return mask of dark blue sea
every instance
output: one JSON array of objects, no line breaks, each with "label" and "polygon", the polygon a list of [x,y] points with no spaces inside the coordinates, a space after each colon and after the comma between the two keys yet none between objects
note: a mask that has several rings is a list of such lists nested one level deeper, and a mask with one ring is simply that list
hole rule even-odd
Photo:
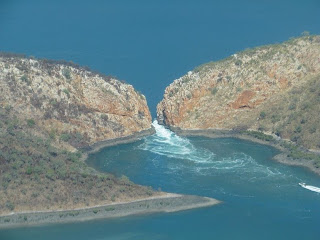
[{"label": "dark blue sea", "polygon": [[[175,79],[202,63],[221,59],[246,48],[283,41],[307,31],[313,34],[320,34],[320,1],[316,0],[216,0],[183,0],[108,0],[104,1],[64,0],[47,1],[43,0],[0,0],[0,51],[23,53],[37,57],[72,61],[126,81],[145,94],[154,118],[156,104],[161,100],[165,87]],[[305,169],[282,165],[270,159],[277,153],[273,148],[235,139],[182,138],[155,124],[157,133],[138,142],[105,149],[89,158],[88,164],[100,170],[114,173],[119,176],[126,175],[134,182],[159,188],[164,191],[213,197],[223,201],[221,205],[206,208],[167,214],[158,214],[67,224],[0,230],[0,240],[12,240],[65,239],[69,240],[140,239],[289,239],[320,239],[320,194],[300,187],[298,183],[303,182],[320,187],[320,178]]]}]

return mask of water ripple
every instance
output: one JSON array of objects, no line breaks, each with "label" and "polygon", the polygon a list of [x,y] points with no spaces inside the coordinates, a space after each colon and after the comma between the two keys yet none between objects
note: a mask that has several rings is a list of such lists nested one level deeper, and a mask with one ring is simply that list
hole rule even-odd
[{"label": "water ripple", "polygon": [[[265,166],[259,163],[253,158],[244,153],[234,153],[227,157],[223,157],[221,158],[217,157],[215,153],[207,149],[194,146],[189,139],[177,136],[175,133],[158,124],[157,120],[154,120],[153,125],[157,133],[145,139],[142,144],[138,146],[139,149],[147,151],[173,159],[184,160],[184,161],[174,161],[169,162],[167,167],[173,172],[176,172],[182,169],[191,171],[199,175],[233,173],[242,178],[245,178],[252,183],[258,179],[263,179],[271,177],[285,177],[285,174],[274,168]],[[155,165],[159,165],[159,158],[155,158],[153,161]]]}]

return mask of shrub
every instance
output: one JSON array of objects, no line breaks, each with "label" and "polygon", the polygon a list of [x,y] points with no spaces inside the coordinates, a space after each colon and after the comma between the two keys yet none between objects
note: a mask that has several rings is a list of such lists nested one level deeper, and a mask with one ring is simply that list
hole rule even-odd
[{"label": "shrub", "polygon": [[28,77],[26,75],[22,75],[24,76],[21,76],[20,80],[27,83],[29,82]]},{"label": "shrub", "polygon": [[51,140],[55,140],[56,138],[56,131],[53,129],[51,129],[49,133],[49,136]]},{"label": "shrub", "polygon": [[28,167],[26,171],[27,176],[28,175],[30,175],[34,172],[33,171],[32,167]]},{"label": "shrub", "polygon": [[7,201],[6,206],[10,211],[13,211],[15,207],[13,203],[9,202],[8,203]]},{"label": "shrub", "polygon": [[235,65],[237,66],[241,66],[242,65],[242,61],[239,59],[235,61]]},{"label": "shrub", "polygon": [[57,104],[57,100],[56,99],[52,99],[51,98],[50,103],[52,106],[56,106]]},{"label": "shrub", "polygon": [[46,177],[51,180],[52,180],[56,179],[53,177],[55,177],[55,173],[53,169],[48,169],[46,173]]},{"label": "shrub", "polygon": [[71,73],[69,69],[65,68],[63,70],[62,68],[62,73],[66,79],[69,79],[67,80],[71,79]]},{"label": "shrub", "polygon": [[271,119],[272,118],[271,120],[273,124],[274,123],[275,123],[281,120],[281,117],[278,115],[272,115]]},{"label": "shrub", "polygon": [[246,134],[250,136],[254,137],[261,140],[268,141],[272,141],[273,139],[273,137],[269,135],[267,135],[261,132],[253,131],[245,131]]},{"label": "shrub", "polygon": [[295,110],[296,109],[296,105],[297,104],[294,103],[290,104],[288,109],[291,110]]},{"label": "shrub", "polygon": [[107,121],[108,120],[108,116],[105,114],[103,114],[100,116],[102,120]]},{"label": "shrub", "polygon": [[68,97],[69,98],[70,97],[70,93],[68,89],[64,89],[62,90]]},{"label": "shrub", "polygon": [[12,106],[10,105],[6,105],[5,108],[5,109],[8,113],[12,108]]},{"label": "shrub", "polygon": [[105,211],[114,211],[115,209],[115,207],[109,207],[105,208]]},{"label": "shrub", "polygon": [[35,125],[35,121],[32,119],[27,119],[27,123],[28,127],[34,127]]},{"label": "shrub", "polygon": [[294,132],[296,133],[300,133],[302,130],[301,126],[300,126],[296,127],[296,128]]},{"label": "shrub", "polygon": [[309,131],[311,134],[316,132],[316,128],[317,129],[315,125],[311,126],[311,128],[309,130]]},{"label": "shrub", "polygon": [[111,200],[113,203],[116,199],[116,196],[114,195],[111,196]]},{"label": "shrub", "polygon": [[213,95],[215,95],[218,91],[219,90],[215,87],[216,88],[212,88],[211,93]]},{"label": "shrub", "polygon": [[77,162],[81,156],[81,152],[79,156],[79,152],[73,153],[69,152],[71,153],[68,153],[67,161],[68,160],[72,162]]},{"label": "shrub", "polygon": [[63,142],[68,142],[71,138],[70,134],[66,133],[62,133],[60,136],[60,140],[65,141]]},{"label": "shrub", "polygon": [[263,119],[266,117],[266,113],[263,111],[261,112],[260,113],[260,118]]}]

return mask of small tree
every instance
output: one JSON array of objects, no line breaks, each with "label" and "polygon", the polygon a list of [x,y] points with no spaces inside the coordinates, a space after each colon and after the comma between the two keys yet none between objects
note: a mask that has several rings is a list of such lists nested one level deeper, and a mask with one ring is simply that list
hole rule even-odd
[{"label": "small tree", "polygon": [[65,68],[63,70],[62,68],[62,73],[66,79],[70,80],[71,78],[71,73],[69,69]]},{"label": "small tree", "polygon": [[263,119],[266,117],[266,113],[263,111],[261,112],[260,113],[260,118]]}]

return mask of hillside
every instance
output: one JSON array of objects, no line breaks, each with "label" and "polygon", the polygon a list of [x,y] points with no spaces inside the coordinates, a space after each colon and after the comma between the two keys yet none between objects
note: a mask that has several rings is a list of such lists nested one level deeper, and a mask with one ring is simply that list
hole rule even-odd
[{"label": "hillside", "polygon": [[[26,58],[3,54],[0,58],[0,106],[11,109],[19,119],[34,123],[35,132],[49,135],[53,139],[59,139],[63,141],[63,146],[72,149],[72,147],[84,147],[103,140],[127,136],[143,130],[150,129],[151,125],[151,116],[144,96],[136,91],[132,86],[119,81],[114,78],[95,73],[77,65],[64,62],[59,62]],[[59,140],[54,142],[58,144]]]},{"label": "hillside", "polygon": [[264,46],[246,50],[221,61],[208,63],[198,67],[184,76],[176,80],[166,88],[163,100],[158,104],[157,113],[159,122],[171,127],[181,128],[187,130],[195,129],[252,130],[277,135],[284,139],[289,139],[303,147],[320,150],[320,132],[319,112],[320,100],[319,96],[320,72],[320,36],[304,36],[279,44]]},{"label": "hillside", "polygon": [[126,200],[141,198],[156,194],[151,189],[133,184],[126,177],[118,178],[108,174],[99,173],[84,163],[81,149],[92,149],[92,145],[102,141],[124,137],[133,136],[137,133],[150,133],[151,123],[151,116],[144,96],[136,91],[132,86],[121,82],[111,77],[107,77],[71,63],[45,60],[39,60],[11,54],[0,54],[0,215],[13,211],[70,209]]}]

